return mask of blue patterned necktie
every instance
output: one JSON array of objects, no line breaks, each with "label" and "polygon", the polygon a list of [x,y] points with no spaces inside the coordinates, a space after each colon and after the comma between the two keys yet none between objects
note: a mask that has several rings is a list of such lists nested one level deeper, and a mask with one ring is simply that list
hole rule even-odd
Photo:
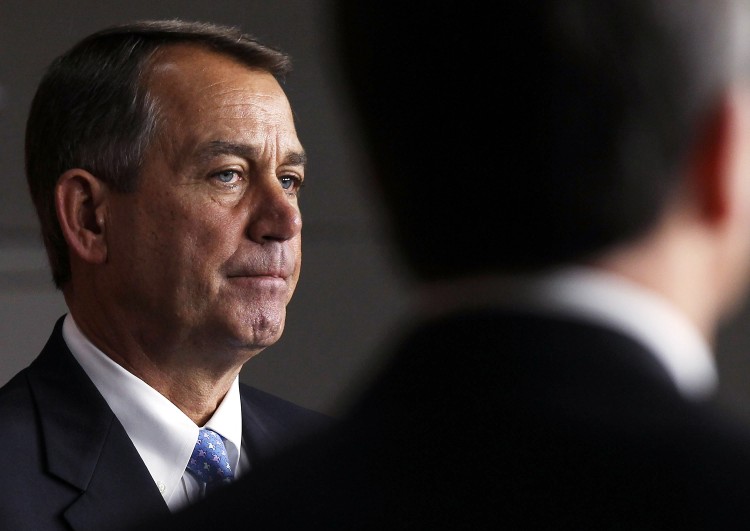
[{"label": "blue patterned necktie", "polygon": [[209,429],[200,429],[198,439],[187,467],[190,472],[206,485],[206,492],[218,486],[230,482],[234,476],[228,461],[227,453],[221,435]]}]

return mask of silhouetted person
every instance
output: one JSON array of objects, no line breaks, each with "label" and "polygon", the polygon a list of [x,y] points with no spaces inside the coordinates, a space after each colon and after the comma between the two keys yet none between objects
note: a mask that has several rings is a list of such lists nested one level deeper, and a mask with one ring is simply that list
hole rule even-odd
[{"label": "silhouetted person", "polygon": [[422,289],[422,306],[385,344],[393,347],[390,363],[355,404],[337,432],[279,457],[216,497],[177,516],[168,529],[203,529],[211,523],[254,529],[732,529],[750,526],[750,438],[746,429],[710,402],[716,379],[712,345],[718,323],[732,311],[746,291],[750,253],[750,16],[746,1],[583,0],[551,1],[501,3],[486,10],[465,2],[338,2],[335,21],[346,87],[360,123],[375,182],[383,195],[397,249]]}]

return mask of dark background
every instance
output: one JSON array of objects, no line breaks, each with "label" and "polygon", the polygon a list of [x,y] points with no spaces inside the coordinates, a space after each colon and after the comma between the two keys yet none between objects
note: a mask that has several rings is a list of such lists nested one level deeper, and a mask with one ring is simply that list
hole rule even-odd
[{"label": "dark background", "polygon": [[[298,132],[310,159],[301,200],[304,221],[302,276],[288,310],[287,328],[281,340],[245,365],[241,380],[318,410],[337,415],[381,363],[395,326],[409,316],[410,286],[384,234],[380,207],[368,187],[367,168],[357,132],[346,109],[348,102],[338,78],[330,30],[330,4],[328,0],[135,0],[116,2],[85,0],[0,0],[0,264],[0,385],[36,357],[57,318],[66,311],[62,296],[53,289],[23,173],[23,131],[30,100],[48,62],[82,37],[105,26],[145,18],[183,18],[235,25],[290,53],[296,66],[285,87],[295,112]],[[717,347],[721,386],[719,398],[750,420],[750,305],[745,305],[721,330]],[[436,363],[461,363],[459,351],[453,360],[436,360]]]}]

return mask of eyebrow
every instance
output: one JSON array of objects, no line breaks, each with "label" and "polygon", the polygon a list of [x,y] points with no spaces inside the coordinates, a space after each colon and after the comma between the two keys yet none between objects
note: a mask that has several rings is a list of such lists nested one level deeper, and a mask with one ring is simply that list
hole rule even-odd
[{"label": "eyebrow", "polygon": [[[260,151],[258,148],[245,144],[240,144],[226,141],[216,140],[208,143],[199,150],[198,155],[201,161],[207,161],[217,156],[224,155],[233,155],[250,160],[256,160]],[[284,164],[303,166],[307,163],[307,157],[305,151],[294,151],[286,154],[284,158]]]}]

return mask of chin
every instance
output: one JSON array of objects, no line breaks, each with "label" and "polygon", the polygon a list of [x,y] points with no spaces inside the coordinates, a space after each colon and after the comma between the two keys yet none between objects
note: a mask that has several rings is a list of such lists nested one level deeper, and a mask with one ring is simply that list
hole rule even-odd
[{"label": "chin", "polygon": [[238,344],[242,345],[245,348],[252,349],[265,348],[271,346],[279,340],[283,332],[285,321],[283,313],[270,318],[267,316],[254,316],[254,318],[249,320],[245,320],[237,325],[235,336]]}]

